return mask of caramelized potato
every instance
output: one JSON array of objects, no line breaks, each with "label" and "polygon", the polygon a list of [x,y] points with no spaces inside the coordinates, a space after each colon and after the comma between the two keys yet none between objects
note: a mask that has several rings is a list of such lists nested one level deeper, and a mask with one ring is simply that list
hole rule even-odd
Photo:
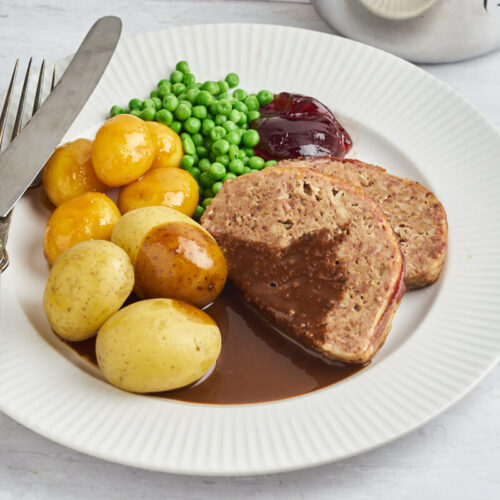
[{"label": "caramelized potato", "polygon": [[96,341],[96,355],[99,366],[107,380],[112,384],[124,390],[141,393],[165,391],[182,387],[194,382],[206,374],[219,356],[221,349],[221,337],[219,329],[213,319],[205,313],[188,304],[168,299],[152,299],[131,304],[111,316],[99,330]]},{"label": "caramelized potato", "polygon": [[93,336],[105,321],[121,307],[133,289],[134,281],[134,270],[129,258],[121,248],[107,241],[96,240],[79,243],[63,253],[51,269],[47,282],[44,295],[44,308],[50,324],[54,331],[64,338],[71,341],[81,341]]},{"label": "caramelized potato", "polygon": [[137,254],[144,238],[150,230],[159,225],[169,222],[182,222],[198,228],[206,232],[199,224],[189,217],[175,210],[166,207],[158,206],[137,209],[127,213],[121,217],[114,227],[110,240],[125,250],[131,259],[132,263],[135,265]]},{"label": "caramelized potato", "polygon": [[98,178],[107,185],[114,187],[122,186],[134,181],[146,173],[150,168],[155,157],[156,147],[145,122],[139,118],[128,114],[121,114],[108,119],[101,127],[97,133],[92,147],[92,162]]},{"label": "caramelized potato", "polygon": [[202,307],[212,302],[221,292],[225,284],[227,276],[227,270],[225,258],[220,248],[212,236],[195,226],[181,222],[167,222],[152,229],[148,232],[138,250],[135,263],[136,283],[135,291],[141,298],[153,298],[160,297],[178,299]]},{"label": "caramelized potato", "polygon": [[148,121],[146,124],[152,137],[156,147],[156,151],[152,166],[151,168],[172,167],[179,168],[184,152],[180,136],[167,126],[161,123],[152,121]]},{"label": "caramelized potato", "polygon": [[192,216],[198,203],[199,195],[199,188],[197,182],[187,171],[171,167],[153,169],[140,179],[122,188],[119,194],[118,201],[118,206],[122,214],[124,214],[135,209],[150,206],[165,206],[179,211],[189,216]]},{"label": "caramelized potato", "polygon": [[92,141],[88,139],[77,139],[74,141],[66,143],[58,147],[51,156],[45,165],[42,172],[42,181],[44,189],[50,201],[57,206],[70,199],[88,192],[107,192],[109,188],[102,182],[98,178],[94,170],[91,159],[92,145]]},{"label": "caramelized potato", "polygon": [[114,224],[120,219],[120,212],[112,200],[102,193],[86,193],[69,200],[57,207],[48,220],[46,225],[43,245],[45,256],[50,264],[54,264],[59,255],[72,246],[80,242],[90,240],[109,240]]}]

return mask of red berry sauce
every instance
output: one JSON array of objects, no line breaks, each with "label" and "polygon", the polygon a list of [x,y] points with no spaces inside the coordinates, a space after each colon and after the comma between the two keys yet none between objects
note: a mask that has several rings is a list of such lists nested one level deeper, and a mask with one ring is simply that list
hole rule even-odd
[{"label": "red berry sauce", "polygon": [[283,92],[276,95],[273,101],[260,109],[261,117],[251,123],[251,127],[260,133],[260,143],[255,149],[256,154],[267,160],[277,160],[304,157],[333,156],[342,159],[352,146],[352,141],[348,133],[336,119],[332,112],[324,105],[314,98],[297,94]]}]

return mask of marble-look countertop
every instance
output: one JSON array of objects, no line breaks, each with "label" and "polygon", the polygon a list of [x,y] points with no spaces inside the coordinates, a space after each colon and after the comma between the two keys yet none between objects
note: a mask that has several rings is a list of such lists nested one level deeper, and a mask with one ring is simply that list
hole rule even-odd
[{"label": "marble-look countertop", "polygon": [[[79,453],[49,441],[0,414],[0,499],[71,498],[137,499],[141,498],[198,499],[275,498],[422,499],[500,499],[500,428],[498,417],[500,413],[500,370],[498,366],[469,394],[449,410],[415,432],[374,451],[336,463],[298,472],[256,477],[203,478],[173,475],[141,470],[110,463]],[[94,20],[102,15],[115,14],[123,19],[125,35],[177,25],[210,22],[248,22],[281,24],[331,32],[307,1],[283,2],[250,1],[83,0],[0,0],[0,90],[7,87],[15,57],[20,57],[24,67],[29,56],[34,56],[34,65],[39,65],[42,58],[53,61],[75,51],[82,38]],[[472,60],[455,64],[423,66],[426,70],[449,84],[482,111],[500,129],[500,51]]]}]

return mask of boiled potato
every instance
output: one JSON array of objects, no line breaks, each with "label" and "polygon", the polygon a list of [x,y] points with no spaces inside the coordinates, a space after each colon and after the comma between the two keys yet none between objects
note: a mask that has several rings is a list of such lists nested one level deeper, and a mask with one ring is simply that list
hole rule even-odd
[{"label": "boiled potato", "polygon": [[109,318],[99,330],[96,342],[96,353],[98,364],[107,380],[114,385],[125,390],[138,393],[165,391],[179,388],[194,382],[206,374],[219,355],[221,348],[221,335],[216,323],[207,314],[192,306],[179,301],[166,299],[152,299],[135,303],[124,308]]},{"label": "boiled potato", "polygon": [[92,162],[98,178],[108,186],[117,187],[129,184],[143,175],[151,168],[156,152],[156,148],[148,128],[143,120],[132,115],[126,114],[121,114],[108,119],[97,132],[92,149]]},{"label": "boiled potato", "polygon": [[70,199],[88,192],[107,192],[109,188],[97,178],[91,161],[92,141],[87,139],[77,139],[77,140],[58,146],[45,165],[42,172],[42,181],[44,189],[50,201],[57,206]]},{"label": "boiled potato", "polygon": [[66,251],[56,262],[49,273],[44,295],[44,308],[49,322],[54,331],[64,338],[71,341],[82,341],[94,335],[104,322],[121,307],[133,289],[134,283],[134,270],[129,258],[121,248],[108,241],[94,240],[79,243]]},{"label": "boiled potato", "polygon": [[124,187],[120,191],[117,203],[122,215],[134,209],[150,206],[166,206],[177,210],[189,216],[192,216],[198,203],[199,195],[199,188],[195,179],[186,171],[178,168],[170,167],[152,169],[140,179]]},{"label": "boiled potato", "polygon": [[206,232],[199,224],[189,217],[175,210],[161,206],[153,206],[137,209],[129,212],[122,216],[120,220],[116,223],[112,231],[111,237],[111,241],[118,245],[126,251],[134,265],[136,260],[137,253],[144,238],[151,229],[166,222],[183,222],[199,228]]},{"label": "boiled potato", "polygon": [[151,168],[170,167],[178,168],[180,166],[184,153],[182,142],[180,136],[167,126],[161,123],[149,121],[146,124],[152,137],[156,147],[155,157]]},{"label": "boiled potato", "polygon": [[113,226],[120,219],[120,212],[112,200],[102,193],[86,193],[69,200],[57,207],[48,220],[46,225],[43,245],[45,256],[51,265],[66,250],[77,243],[93,239],[98,240],[109,240]]},{"label": "boiled potato", "polygon": [[225,258],[220,248],[212,236],[198,227],[182,222],[167,222],[152,229],[148,232],[139,248],[135,262],[136,284],[135,291],[140,297],[145,298],[165,297],[185,301],[200,307],[208,305],[219,295],[224,287],[227,276],[227,270]]}]

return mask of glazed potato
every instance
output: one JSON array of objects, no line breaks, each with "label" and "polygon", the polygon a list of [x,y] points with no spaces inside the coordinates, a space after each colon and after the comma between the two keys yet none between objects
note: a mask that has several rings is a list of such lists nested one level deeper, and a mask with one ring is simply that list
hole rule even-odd
[{"label": "glazed potato", "polygon": [[199,188],[197,182],[187,171],[172,167],[152,169],[140,179],[128,185],[123,187],[120,191],[118,199],[118,207],[123,214],[135,209],[150,206],[164,206],[175,209],[189,216],[192,216],[198,203],[199,195]]},{"label": "glazed potato", "polygon": [[101,127],[97,133],[92,148],[92,162],[98,178],[108,186],[117,187],[129,184],[143,175],[149,170],[155,157],[156,149],[154,142],[144,121],[137,117],[127,114],[121,114],[108,119]]},{"label": "glazed potato", "polygon": [[199,228],[203,231],[206,231],[191,218],[175,210],[166,207],[158,206],[153,206],[134,210],[127,213],[115,224],[111,236],[111,241],[118,245],[126,251],[134,265],[136,261],[137,253],[145,237],[150,230],[157,226],[167,222],[182,222]]},{"label": "glazed potato", "polygon": [[177,299],[202,307],[212,302],[221,292],[224,287],[227,276],[227,270],[225,258],[220,248],[212,236],[198,227],[182,222],[167,222],[154,228],[148,232],[139,248],[135,262],[136,284],[135,291],[141,298],[150,298],[161,297]]},{"label": "glazed potato", "polygon": [[49,322],[54,331],[64,338],[71,341],[82,341],[94,335],[104,322],[123,305],[134,286],[134,274],[133,267],[127,254],[119,247],[108,241],[96,240],[79,243],[66,251],[56,262],[49,273],[44,295],[44,308]]},{"label": "glazed potato", "polygon": [[219,355],[221,348],[221,335],[216,323],[207,314],[192,306],[179,301],[166,299],[153,299],[135,303],[124,308],[109,318],[98,332],[96,343],[96,353],[98,364],[104,375],[111,384],[128,391],[141,393],[165,391],[179,388],[194,382],[206,374]]},{"label": "glazed potato", "polygon": [[180,136],[167,126],[161,123],[152,121],[148,121],[146,124],[152,137],[156,147],[155,157],[151,168],[171,167],[178,168],[180,165],[184,152]]},{"label": "glazed potato", "polygon": [[57,206],[70,199],[88,192],[107,192],[109,188],[97,178],[91,161],[92,141],[87,139],[79,139],[65,144],[58,147],[51,156],[44,167],[42,173],[42,181],[44,189],[50,201]]},{"label": "glazed potato", "polygon": [[45,257],[51,265],[67,249],[80,242],[90,240],[109,240],[113,226],[120,219],[120,212],[112,200],[102,193],[86,193],[67,201],[56,208],[48,220],[46,225],[43,244]]}]

